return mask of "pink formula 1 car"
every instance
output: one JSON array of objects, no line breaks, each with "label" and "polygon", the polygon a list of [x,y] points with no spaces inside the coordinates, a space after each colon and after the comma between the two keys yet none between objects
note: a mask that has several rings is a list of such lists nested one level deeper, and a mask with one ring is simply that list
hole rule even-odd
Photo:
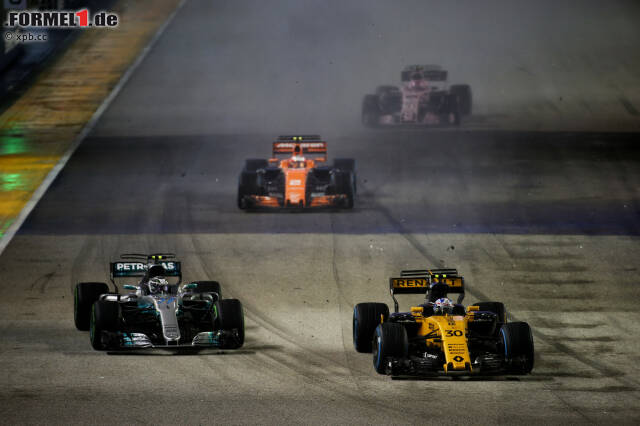
[{"label": "pink formula 1 car", "polygon": [[472,101],[470,85],[447,85],[447,71],[436,65],[412,65],[406,67],[402,72],[402,86],[379,86],[374,94],[369,94],[364,97],[362,109],[362,121],[366,126],[373,127],[388,125],[410,124],[423,125],[459,125],[462,117],[470,114]]}]

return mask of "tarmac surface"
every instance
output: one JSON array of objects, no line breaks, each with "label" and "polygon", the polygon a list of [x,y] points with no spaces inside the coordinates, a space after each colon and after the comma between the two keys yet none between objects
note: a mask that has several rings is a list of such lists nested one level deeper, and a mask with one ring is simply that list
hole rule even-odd
[{"label": "tarmac surface", "polygon": [[[493,424],[639,424],[640,348],[638,341],[640,314],[640,148],[637,131],[640,118],[631,113],[638,104],[639,54],[624,55],[622,50],[640,46],[637,4],[625,2],[584,2],[579,19],[567,3],[511,2],[504,8],[461,2],[453,6],[407,1],[402,9],[394,2],[328,4],[324,2],[188,2],[52,185],[0,258],[3,296],[0,300],[0,418],[7,423],[116,423]],[[512,319],[531,323],[537,355],[532,375],[468,379],[394,380],[374,373],[371,356],[354,352],[351,334],[352,306],[363,301],[391,302],[386,280],[404,268],[457,267],[467,283],[466,302],[503,300]],[[247,328],[246,345],[238,351],[205,351],[192,355],[157,352],[117,355],[92,351],[87,334],[74,330],[72,290],[76,282],[107,280],[109,262],[122,252],[173,251],[182,258],[185,280],[214,279],[221,281],[225,297],[238,297],[244,304]],[[329,143],[329,157],[354,157],[358,165],[358,195],[352,211],[246,213],[235,208],[237,178],[245,158],[267,157],[274,136],[298,132],[323,134]],[[380,84],[396,81],[404,63],[441,62],[457,81],[471,82],[478,111],[458,129],[363,129],[358,116],[362,94]],[[616,87],[590,84],[604,79],[598,69],[583,66],[601,53],[607,56]],[[432,40],[455,18],[468,25],[439,44]],[[611,31],[609,40],[591,32],[594,20]],[[585,96],[592,113],[578,107]],[[491,31],[473,32],[489,22]],[[510,33],[509,46],[498,44]]]}]

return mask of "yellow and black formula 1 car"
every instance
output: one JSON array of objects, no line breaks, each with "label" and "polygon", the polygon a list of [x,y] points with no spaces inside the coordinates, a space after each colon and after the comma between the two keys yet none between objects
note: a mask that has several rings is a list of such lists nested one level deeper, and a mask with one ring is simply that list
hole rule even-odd
[{"label": "yellow and black formula 1 car", "polygon": [[[527,374],[532,371],[534,360],[534,346],[530,326],[525,322],[507,322],[504,305],[499,302],[483,302],[468,306],[466,310],[461,303],[464,297],[464,280],[455,269],[404,270],[399,278],[390,278],[390,290],[394,305],[394,312],[390,314],[388,306],[383,303],[360,303],[355,306],[353,317],[353,339],[355,348],[358,352],[373,353],[374,368],[380,374],[395,376],[463,375],[482,374]],[[399,312],[396,294],[426,294],[422,304],[411,307],[410,312]],[[447,297],[452,292],[459,295],[456,304]]]}]

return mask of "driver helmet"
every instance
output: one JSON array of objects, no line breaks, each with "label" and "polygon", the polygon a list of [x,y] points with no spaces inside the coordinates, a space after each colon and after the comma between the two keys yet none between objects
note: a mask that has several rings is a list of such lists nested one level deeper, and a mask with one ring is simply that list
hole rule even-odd
[{"label": "driver helmet", "polygon": [[304,168],[305,166],[305,158],[302,156],[293,156],[291,159],[290,164],[292,168]]},{"label": "driver helmet", "polygon": [[446,298],[448,293],[449,288],[447,284],[436,281],[431,284],[428,294],[430,301],[434,301],[442,298]]},{"label": "driver helmet", "polygon": [[411,80],[409,84],[409,87],[413,89],[422,89],[426,87],[426,83],[423,77],[422,73],[415,73],[411,76]]},{"label": "driver helmet", "polygon": [[161,277],[152,277],[148,282],[148,284],[149,290],[151,294],[157,294],[167,290],[168,282],[167,280]]},{"label": "driver helmet", "polygon": [[442,315],[447,314],[451,314],[453,310],[454,306],[454,302],[447,298],[440,298],[435,301],[434,306],[434,314],[438,314]]}]

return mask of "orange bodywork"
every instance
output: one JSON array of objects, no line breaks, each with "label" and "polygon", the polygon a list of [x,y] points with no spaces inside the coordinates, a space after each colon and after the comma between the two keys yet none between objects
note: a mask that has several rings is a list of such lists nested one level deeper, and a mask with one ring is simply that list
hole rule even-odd
[{"label": "orange bodywork", "polygon": [[275,208],[286,207],[295,207],[299,208],[312,207],[329,207],[338,205],[343,202],[346,198],[345,194],[331,195],[325,195],[313,196],[307,199],[306,194],[306,182],[309,171],[315,167],[317,162],[324,162],[325,158],[307,159],[301,159],[298,157],[294,156],[290,158],[282,160],[273,158],[268,161],[272,164],[277,164],[284,174],[285,180],[285,185],[284,200],[280,201],[277,197],[253,195],[251,197],[256,207],[271,207]]},{"label": "orange bodywork", "polygon": [[345,194],[328,195],[324,194],[307,194],[307,178],[310,171],[326,161],[326,157],[305,158],[302,153],[319,154],[326,154],[326,142],[299,143],[275,142],[273,154],[292,153],[291,157],[284,159],[272,158],[268,160],[271,166],[276,166],[282,171],[285,180],[283,198],[264,195],[247,195],[254,207],[275,208],[289,207],[294,208],[325,207],[340,206],[348,199]]}]

